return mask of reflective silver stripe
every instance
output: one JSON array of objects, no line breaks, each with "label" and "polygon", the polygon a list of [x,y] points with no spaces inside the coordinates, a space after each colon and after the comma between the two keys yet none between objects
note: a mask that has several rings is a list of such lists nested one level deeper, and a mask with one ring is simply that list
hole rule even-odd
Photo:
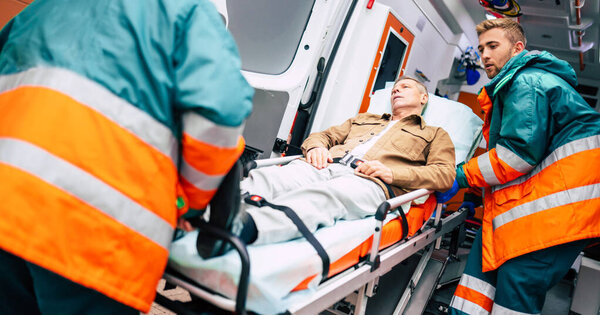
[{"label": "reflective silver stripe", "polygon": [[538,50],[532,50],[528,52],[528,54],[527,52],[525,56],[536,55],[540,54],[542,52]]},{"label": "reflective silver stripe", "polygon": [[450,306],[455,309],[466,313],[472,315],[487,315],[490,313],[478,304],[477,304],[457,296],[453,296]]},{"label": "reflective silver stripe", "polygon": [[92,175],[72,164],[30,143],[15,139],[5,138],[0,138],[0,161],[31,174],[65,191],[90,205],[164,248],[168,249],[171,241],[174,229],[163,219]]},{"label": "reflective silver stripe", "polygon": [[493,220],[493,229],[495,230],[503,225],[526,216],[549,209],[577,202],[600,197],[600,184],[593,184],[590,185],[578,187],[554,193],[546,196],[517,206],[497,216]]},{"label": "reflective silver stripe", "polygon": [[525,313],[512,310],[509,309],[498,304],[494,303],[493,306],[491,315],[538,315],[541,313]]},{"label": "reflective silver stripe", "polygon": [[600,148],[600,134],[572,141],[557,148],[550,154],[528,174],[522,176],[510,182],[492,188],[493,192],[509,187],[523,183],[534,176],[542,170],[554,163],[568,156],[588,150]]},{"label": "reflective silver stripe", "polygon": [[484,295],[494,301],[495,295],[495,287],[485,281],[469,275],[464,273],[461,277],[459,284],[464,286],[470,289],[478,292]]},{"label": "reflective silver stripe", "polygon": [[189,182],[197,188],[201,190],[206,191],[217,189],[223,179],[223,175],[213,176],[204,173],[197,170],[193,167],[187,163],[186,159],[182,159],[181,168],[180,174]]},{"label": "reflective silver stripe", "polygon": [[57,68],[38,67],[14,74],[0,76],[0,93],[24,86],[34,86],[43,87],[57,91],[70,97],[82,104],[98,112],[138,137],[171,159],[175,165],[177,158],[177,142],[170,129],[145,112],[117,96],[101,85],[87,78],[69,70]]},{"label": "reflective silver stripe", "polygon": [[496,176],[493,170],[491,162],[489,156],[489,152],[486,153],[481,155],[477,158],[478,160],[479,169],[484,179],[488,185],[492,186],[500,184],[500,182]]},{"label": "reflective silver stripe", "polygon": [[192,112],[183,115],[183,131],[193,138],[199,141],[223,148],[229,148],[236,147],[239,141],[239,137],[242,133],[244,126],[243,124],[239,126],[235,127],[226,126],[217,124],[202,116]]},{"label": "reflective silver stripe", "polygon": [[534,166],[528,163],[513,152],[506,148],[498,144],[496,147],[496,152],[499,159],[503,161],[511,167],[521,173],[527,173],[532,170]]}]

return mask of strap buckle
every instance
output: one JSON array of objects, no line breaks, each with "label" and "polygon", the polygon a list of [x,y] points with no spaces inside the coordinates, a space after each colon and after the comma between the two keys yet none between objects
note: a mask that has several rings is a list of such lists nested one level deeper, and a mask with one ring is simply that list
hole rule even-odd
[{"label": "strap buckle", "polygon": [[353,161],[354,160],[354,156],[348,153],[347,153],[339,160],[339,164],[346,165],[347,165]]},{"label": "strap buckle", "polygon": [[266,201],[262,196],[256,195],[247,195],[244,199],[245,203],[258,207],[262,207],[266,205]]},{"label": "strap buckle", "polygon": [[360,164],[364,163],[364,161],[359,159],[355,159],[351,162],[350,167],[354,169],[358,167]]},{"label": "strap buckle", "polygon": [[348,166],[354,169],[358,167],[360,164],[364,163],[364,161],[360,159],[356,158],[352,155],[348,153],[346,153],[339,161],[339,163],[343,165]]}]

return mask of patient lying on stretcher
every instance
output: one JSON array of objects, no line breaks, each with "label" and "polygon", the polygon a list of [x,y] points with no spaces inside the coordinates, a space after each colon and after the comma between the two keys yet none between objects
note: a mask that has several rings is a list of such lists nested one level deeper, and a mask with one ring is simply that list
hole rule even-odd
[{"label": "patient lying on stretcher", "polygon": [[[302,149],[306,159],[293,161],[282,167],[274,166],[253,170],[240,184],[243,195],[250,195],[235,216],[225,228],[247,243],[261,244],[286,241],[301,236],[297,227],[281,209],[286,207],[293,210],[312,233],[320,227],[333,225],[339,219],[360,219],[373,214],[379,205],[387,199],[418,188],[442,191],[451,188],[455,175],[455,161],[454,146],[448,134],[442,128],[427,126],[420,114],[428,100],[428,94],[425,86],[415,79],[405,76],[397,79],[391,94],[392,114],[379,115],[364,113],[349,119],[340,125],[331,127],[321,132],[311,134],[303,143]],[[209,241],[198,246],[201,256],[209,257],[223,254],[223,250]],[[402,209],[408,211],[409,204]]]}]

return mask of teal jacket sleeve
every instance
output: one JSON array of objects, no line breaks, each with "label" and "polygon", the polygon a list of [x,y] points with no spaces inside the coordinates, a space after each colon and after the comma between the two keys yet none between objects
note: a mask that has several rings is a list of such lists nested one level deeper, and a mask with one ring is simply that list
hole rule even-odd
[{"label": "teal jacket sleeve", "polygon": [[[208,0],[194,1],[192,5],[181,18],[176,26],[175,50],[173,60],[175,78],[174,83],[174,100],[175,110],[181,113],[182,129],[181,156],[179,165],[180,185],[191,209],[204,209],[214,195],[223,178],[238,159],[244,151],[245,143],[242,134],[245,119],[251,113],[253,90],[242,75],[240,59],[232,37],[225,28],[224,24],[214,6]],[[182,207],[180,214],[186,210]]]},{"label": "teal jacket sleeve", "polygon": [[[542,73],[538,70],[527,71],[516,77],[515,81],[505,94],[502,112],[502,123],[498,139],[496,143],[496,152],[499,159],[521,173],[527,173],[544,158],[549,141],[550,102],[563,101],[554,97],[559,95],[549,95],[549,91],[558,94],[561,88],[551,82],[556,80],[554,75]],[[507,178],[503,181],[509,181],[519,176],[512,178]]]},{"label": "teal jacket sleeve", "polygon": [[457,181],[460,187],[487,187],[507,183],[529,172],[542,161],[545,156],[550,140],[550,102],[559,101],[547,92],[554,90],[544,81],[554,77],[537,70],[527,70],[514,77],[514,82],[496,95],[490,129],[491,150],[457,168]]},{"label": "teal jacket sleeve", "polygon": [[470,186],[466,177],[464,169],[465,162],[462,162],[457,166],[456,171],[456,181],[458,184],[459,188],[466,188],[470,187]]},{"label": "teal jacket sleeve", "polygon": [[192,110],[218,124],[228,126],[239,126],[250,113],[252,106],[252,99],[254,91],[241,74],[241,64],[236,45],[232,37],[227,31],[221,18],[216,10],[209,1],[200,1],[186,13],[179,22],[177,26],[176,48],[174,56],[176,94],[175,106],[182,111]]}]

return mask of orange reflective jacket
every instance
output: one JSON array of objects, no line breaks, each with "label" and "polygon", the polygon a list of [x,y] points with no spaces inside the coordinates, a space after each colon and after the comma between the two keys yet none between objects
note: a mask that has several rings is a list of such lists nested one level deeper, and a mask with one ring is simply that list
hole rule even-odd
[{"label": "orange reflective jacket", "polygon": [[570,66],[547,53],[523,53],[510,60],[498,75],[481,92],[478,99],[482,108],[485,112],[484,135],[488,144],[488,152],[470,161],[457,170],[457,180],[461,186],[484,187],[483,250],[483,271],[494,270],[507,260],[533,251],[577,240],[600,236],[600,114],[591,109],[573,88],[576,84],[575,74]]},{"label": "orange reflective jacket", "polygon": [[193,0],[144,2],[142,11],[139,1],[46,0],[34,2],[0,32],[0,197],[0,248],[120,302],[145,312],[149,310],[168,258],[168,252],[177,217],[182,211],[176,207],[176,197],[185,197],[192,208],[204,208],[214,194],[222,179],[244,149],[243,124],[251,109],[252,89],[242,76],[236,47],[211,2]]}]

